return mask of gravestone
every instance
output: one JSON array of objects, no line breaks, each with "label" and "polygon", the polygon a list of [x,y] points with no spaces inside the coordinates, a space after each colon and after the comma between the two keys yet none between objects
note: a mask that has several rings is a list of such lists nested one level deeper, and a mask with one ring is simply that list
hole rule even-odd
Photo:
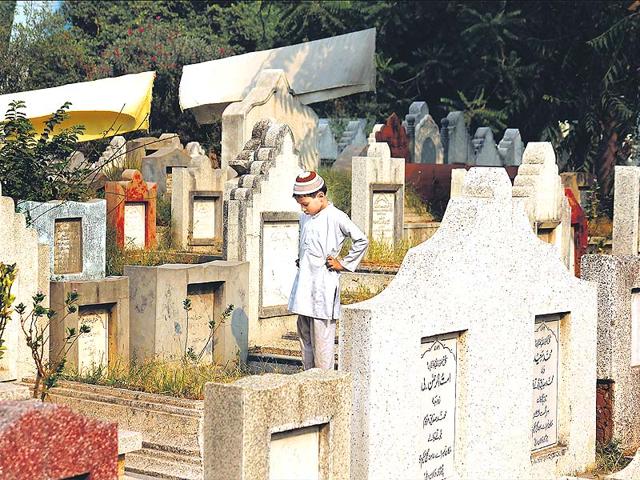
[{"label": "gravestone", "polygon": [[473,156],[472,148],[463,112],[457,111],[449,113],[446,117],[441,120],[441,135],[444,152],[444,163],[450,164],[457,163],[465,164],[470,163]]},{"label": "gravestone", "polygon": [[329,119],[319,119],[318,128],[318,148],[321,164],[325,166],[331,166],[337,158],[338,152],[338,145],[329,121]]},{"label": "gravestone", "polygon": [[[252,138],[230,166],[237,171],[239,176],[225,184],[224,229],[223,257],[227,260],[248,261],[250,265],[248,314],[249,320],[250,343],[268,341],[294,328],[295,317],[287,313],[287,301],[296,275],[295,262],[298,250],[298,223],[300,208],[292,196],[294,182],[299,162],[293,150],[293,137],[288,126],[265,120],[255,124]],[[271,248],[284,255],[281,259],[269,254]]]},{"label": "gravestone", "polygon": [[597,413],[598,441],[607,443],[614,439],[621,442],[621,449],[636,449],[640,443],[640,405],[637,399],[640,383],[637,368],[640,364],[640,255],[614,255],[586,255],[582,256],[581,273],[582,278],[598,284],[598,338],[597,361],[598,395]]},{"label": "gravestone", "polygon": [[349,120],[338,143],[338,152],[340,153],[344,151],[348,146],[352,146],[356,147],[364,145],[367,143],[366,135],[364,130],[366,126],[366,119]]},{"label": "gravestone", "polygon": [[190,167],[175,170],[173,177],[173,186],[171,194],[171,213],[172,235],[173,244],[185,250],[198,251],[209,251],[222,239],[223,199],[224,183],[227,177],[223,169],[214,169],[211,160],[205,156],[200,155],[192,157]]},{"label": "gravestone", "polygon": [[501,163],[497,147],[495,143],[492,131],[489,127],[481,127],[477,129],[472,141],[473,149],[473,163],[478,166],[500,166]]},{"label": "gravestone", "polygon": [[[323,479],[350,480],[350,438],[351,382],[350,376],[339,372],[314,369],[292,375],[269,374],[244,378],[229,384],[207,383],[205,387],[204,426],[204,478],[214,480],[245,479],[260,480],[285,479]],[[242,455],[227,455],[231,452],[242,452]]]},{"label": "gravestone", "polygon": [[185,147],[186,152],[193,158],[202,156],[206,156],[206,152],[204,148],[201,146],[199,142],[189,142]]},{"label": "gravestone", "polygon": [[351,217],[355,224],[372,240],[385,242],[393,245],[402,241],[404,218],[404,184],[405,176],[404,159],[391,157],[389,146],[385,143],[375,143],[370,145],[366,157],[354,157],[352,172],[351,202],[352,208]]},{"label": "gravestone", "polygon": [[149,155],[142,158],[141,167],[142,176],[148,181],[153,182],[157,185],[158,194],[162,195],[166,194],[171,195],[172,187],[173,174],[176,170],[190,166],[191,162],[191,158],[187,152],[181,146],[176,146],[174,144],[160,149]]},{"label": "gravestone", "polygon": [[[129,362],[129,333],[130,329],[129,314],[129,278],[122,276],[110,276],[102,279],[69,281],[51,281],[50,286],[50,308],[56,312],[50,324],[50,337],[49,354],[50,358],[58,358],[66,344],[66,334],[70,328],[78,331],[82,323],[92,327],[89,333],[81,335],[68,351],[66,363],[67,367],[86,372],[97,366],[109,367],[120,361]],[[78,296],[76,312],[67,312],[64,301],[71,292],[76,292]]]},{"label": "gravestone", "polygon": [[106,201],[101,199],[94,199],[86,202],[64,201],[57,200],[46,202],[20,201],[17,208],[31,219],[31,225],[37,230],[40,242],[50,246],[50,274],[57,279],[64,280],[99,279],[105,277],[106,247]]},{"label": "gravestone", "polygon": [[640,221],[640,167],[632,166],[616,166],[614,172],[614,200],[612,253],[616,255],[637,255],[640,250]]},{"label": "gravestone", "polygon": [[502,138],[498,146],[498,152],[503,166],[519,166],[522,162],[524,146],[518,129],[510,128],[506,129]]},{"label": "gravestone", "polygon": [[[223,365],[228,362],[245,361],[247,356],[248,319],[247,314],[249,302],[249,265],[245,262],[229,261],[214,261],[201,264],[169,264],[158,266],[125,266],[124,273],[129,279],[130,317],[130,350],[132,359],[154,358],[175,359],[181,358],[190,349],[205,361],[214,361]],[[212,337],[209,323],[212,319],[217,323],[222,320],[222,314],[229,305],[234,306],[231,317],[218,327]],[[185,311],[183,303],[185,299],[191,300],[191,312]]]},{"label": "gravestone", "polygon": [[343,151],[339,153],[336,161],[332,165],[331,169],[337,171],[343,172],[347,174],[350,174],[352,170],[352,162],[354,157],[360,156],[366,153],[369,144],[365,145],[350,145],[346,147]]},{"label": "gravestone", "polygon": [[72,411],[70,407],[34,401],[9,401],[0,403],[0,476],[5,479],[20,480],[47,479],[117,479],[118,467],[118,435],[117,424],[103,422],[85,417]]},{"label": "gravestone", "polygon": [[475,168],[467,172],[461,196],[451,198],[437,234],[408,252],[397,275],[381,293],[367,301],[345,307],[340,323],[339,370],[353,374],[353,393],[351,479],[356,480],[378,478],[507,478],[512,479],[555,478],[588,468],[595,458],[595,383],[597,295],[595,286],[571,276],[552,246],[539,241],[531,230],[522,200],[512,197],[512,187],[504,168]]},{"label": "gravestone", "polygon": [[291,126],[295,149],[299,154],[299,165],[291,172],[295,174],[299,169],[316,170],[319,165],[317,131],[318,117],[312,109],[302,103],[292,93],[291,88],[283,70],[267,69],[259,72],[249,92],[242,101],[231,103],[225,109],[222,115],[221,167],[225,172],[227,167],[243,149],[245,145],[252,137],[252,131],[255,124],[267,117]]},{"label": "gravestone", "polygon": [[373,143],[376,143],[376,135],[384,126],[384,124],[375,124],[372,128],[372,130],[367,138],[367,144],[370,145]]},{"label": "gravestone", "polygon": [[415,131],[417,126],[425,116],[429,114],[429,111],[427,103],[423,101],[420,101],[411,103],[408,114],[405,117],[405,119],[402,124],[405,128],[408,138],[409,136],[410,151],[414,153],[415,147]]},{"label": "gravestone", "polygon": [[[16,213],[13,198],[2,196],[0,191],[0,218],[2,225],[0,229],[0,261],[6,264],[17,264],[17,272],[11,293],[15,296],[14,306],[22,302],[28,307],[32,305],[32,298],[38,292],[43,292],[46,296],[42,306],[48,306],[48,301],[50,269],[50,253],[49,246],[38,242],[38,231],[34,228],[27,228],[25,215],[21,213]],[[20,325],[19,315],[14,312],[7,324],[3,338],[6,349],[0,363],[0,381],[16,380],[35,375],[35,366],[23,332]]]},{"label": "gravestone", "polygon": [[425,115],[415,128],[414,153],[414,163],[437,164],[444,164],[444,151],[439,129],[436,123],[430,115]]},{"label": "gravestone", "polygon": [[126,141],[124,137],[120,136],[115,136],[110,140],[109,144],[98,160],[98,165],[103,169],[109,169],[112,167],[121,167],[125,164],[126,156]]},{"label": "gravestone", "polygon": [[105,183],[105,197],[107,208],[107,229],[115,233],[115,245],[119,248],[131,247],[149,249],[156,245],[156,211],[157,187],[155,183],[145,181],[138,170],[125,170],[122,174],[122,180]]},{"label": "gravestone", "polygon": [[543,240],[556,246],[561,258],[568,268],[573,264],[572,250],[574,243],[574,237],[571,225],[571,209],[567,200],[558,171],[554,149],[550,142],[529,142],[524,152],[522,162],[518,169],[518,173],[514,180],[513,189],[513,196],[525,199],[525,206],[532,226],[539,237]]},{"label": "gravestone", "polygon": [[404,126],[402,126],[400,119],[394,112],[387,119],[386,123],[375,135],[376,142],[384,142],[388,143],[391,152],[391,156],[395,158],[404,158],[406,162],[411,162],[411,155],[409,149],[409,137],[408,137]]}]

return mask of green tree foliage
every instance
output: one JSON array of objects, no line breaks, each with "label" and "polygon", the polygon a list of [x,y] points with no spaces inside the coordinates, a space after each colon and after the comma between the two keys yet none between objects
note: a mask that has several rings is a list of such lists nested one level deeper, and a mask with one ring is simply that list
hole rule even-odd
[{"label": "green tree foliage", "polygon": [[605,193],[610,190],[612,166],[628,159],[632,129],[638,109],[640,50],[636,47],[640,18],[632,0],[575,2],[513,0],[509,1],[317,1],[293,2],[261,1],[187,2],[162,0],[154,2],[125,1],[119,2],[65,1],[61,12],[31,23],[22,33],[31,41],[17,44],[9,57],[0,62],[0,78],[6,78],[3,91],[20,86],[39,87],[153,69],[158,71],[151,116],[151,132],[177,131],[183,139],[216,144],[220,134],[212,126],[198,127],[190,115],[179,111],[177,97],[182,65],[262,49],[294,44],[372,27],[376,28],[377,91],[313,105],[320,116],[358,116],[381,122],[393,111],[402,114],[413,100],[427,100],[436,122],[454,108],[464,110],[471,129],[484,124],[492,127],[498,138],[504,126],[519,128],[525,141],[550,140],[571,168],[596,172]]},{"label": "green tree foliage", "polygon": [[67,116],[66,112],[70,105],[66,103],[46,122],[44,132],[39,135],[35,132],[31,121],[25,117],[23,101],[13,101],[7,111],[4,122],[0,124],[0,179],[2,179],[2,194],[20,200],[48,201],[53,199],[64,200],[83,200],[87,193],[87,185],[85,181],[92,172],[90,165],[83,165],[74,169],[69,168],[71,154],[75,151],[78,137],[83,129],[82,125],[64,129],[57,128]]}]

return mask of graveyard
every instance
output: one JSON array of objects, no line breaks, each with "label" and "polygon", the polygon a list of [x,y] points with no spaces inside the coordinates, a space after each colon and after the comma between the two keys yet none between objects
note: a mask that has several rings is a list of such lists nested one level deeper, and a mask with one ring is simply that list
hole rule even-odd
[{"label": "graveyard", "polygon": [[638,50],[630,45],[640,32],[640,1],[586,2],[579,21],[568,2],[160,2],[3,2],[0,6],[0,219],[0,479],[245,480],[640,480],[640,91]]}]

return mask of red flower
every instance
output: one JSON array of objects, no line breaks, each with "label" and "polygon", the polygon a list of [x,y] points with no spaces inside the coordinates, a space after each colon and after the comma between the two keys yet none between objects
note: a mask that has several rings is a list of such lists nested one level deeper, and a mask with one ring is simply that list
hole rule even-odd
[{"label": "red flower", "polygon": [[144,32],[144,27],[142,26],[141,25],[138,29],[138,30],[140,33]]},{"label": "red flower", "polygon": [[222,47],[220,47],[219,50],[219,55],[224,55],[225,51],[226,50]]},{"label": "red flower", "polygon": [[127,32],[127,33],[130,37],[132,34],[133,33],[131,28],[129,28]]},{"label": "red flower", "polygon": [[160,20],[161,18],[160,14],[159,16],[158,14],[155,18],[157,19],[155,20]]},{"label": "red flower", "polygon": [[155,55],[154,54],[151,58],[152,62],[156,62],[157,60],[157,56]]}]

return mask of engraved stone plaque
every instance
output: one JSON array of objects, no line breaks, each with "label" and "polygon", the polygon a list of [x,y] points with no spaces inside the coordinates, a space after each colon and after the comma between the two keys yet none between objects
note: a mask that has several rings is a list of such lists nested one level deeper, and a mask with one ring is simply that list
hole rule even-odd
[{"label": "engraved stone plaque", "polygon": [[198,355],[202,354],[202,359],[211,359],[212,347],[209,324],[214,318],[214,313],[215,291],[219,285],[210,281],[209,283],[187,284],[187,298],[191,300],[191,309],[188,313],[189,321],[188,328],[186,324],[186,318],[179,320],[181,323],[180,328],[176,329],[176,333],[181,335],[181,344],[183,349],[186,341],[187,349],[192,348],[194,353]]},{"label": "engraved stone plaque", "polygon": [[287,305],[289,297],[297,271],[295,261],[298,257],[299,222],[264,222],[263,227],[262,281],[262,307]]},{"label": "engraved stone plaque", "polygon": [[545,321],[536,322],[534,338],[533,381],[532,451],[536,451],[557,444],[558,373],[559,349],[559,315],[544,317]]},{"label": "engraved stone plaque", "polygon": [[167,165],[166,170],[166,183],[165,181],[166,189],[166,194],[170,196],[172,192],[172,167]]},{"label": "engraved stone plaque", "polygon": [[454,462],[455,437],[456,391],[457,361],[457,336],[449,337],[429,337],[422,340],[421,370],[423,375],[420,386],[421,421],[422,440],[418,446],[417,459],[419,463],[421,472],[425,479],[446,479],[455,477]]},{"label": "engraved stone plaque", "polygon": [[303,428],[272,434],[269,452],[269,480],[297,479],[312,480],[320,480],[319,455],[320,425]]},{"label": "engraved stone plaque", "polygon": [[631,297],[631,366],[635,367],[640,366],[640,290],[633,289]]},{"label": "engraved stone plaque", "polygon": [[86,371],[101,365],[106,366],[108,362],[108,329],[109,309],[92,307],[80,307],[79,312],[79,325],[86,324],[91,328],[90,333],[84,333],[79,336],[77,341],[78,347],[78,370],[82,372]]},{"label": "engraved stone plaque", "polygon": [[82,259],[83,254],[82,245],[82,222],[81,218],[70,218],[66,219],[56,219],[54,227],[54,274],[63,274],[82,273],[83,266]]},{"label": "engraved stone plaque", "polygon": [[392,242],[394,239],[394,229],[395,221],[394,217],[395,211],[395,193],[389,192],[374,192],[372,198],[372,211],[371,234],[372,239],[379,241]]},{"label": "engraved stone plaque", "polygon": [[215,212],[215,198],[203,196],[194,196],[193,200],[192,213],[193,216],[192,221],[193,230],[192,235],[192,239],[211,239],[215,237],[215,225],[216,221]]},{"label": "engraved stone plaque", "polygon": [[145,246],[145,240],[146,226],[145,222],[146,206],[145,202],[126,202],[124,209],[124,227],[125,247],[144,248]]}]

